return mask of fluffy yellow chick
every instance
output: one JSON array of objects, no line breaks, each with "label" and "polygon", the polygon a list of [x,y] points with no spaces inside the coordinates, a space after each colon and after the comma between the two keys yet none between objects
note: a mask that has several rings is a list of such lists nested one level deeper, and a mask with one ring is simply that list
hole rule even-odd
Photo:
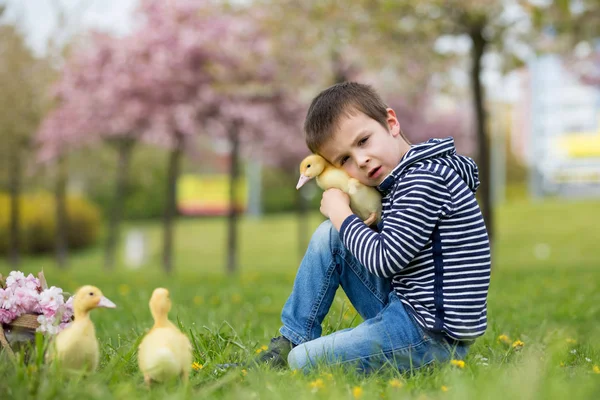
[{"label": "fluffy yellow chick", "polygon": [[181,375],[184,381],[188,380],[192,362],[192,348],[189,340],[168,318],[168,314],[171,308],[171,302],[168,289],[158,288],[154,291],[149,303],[150,308],[154,321],[154,325],[139,345],[138,360],[139,367],[143,374],[145,382],[149,385],[152,381],[161,382]]},{"label": "fluffy yellow chick", "polygon": [[375,188],[364,185],[357,180],[349,176],[344,170],[337,168],[322,157],[314,154],[305,158],[300,165],[300,177],[296,187],[298,189],[311,179],[316,178],[317,185],[324,190],[332,188],[336,188],[348,194],[350,198],[350,207],[354,213],[362,219],[365,224],[369,226],[376,222],[379,222],[381,217],[381,195]]},{"label": "fluffy yellow chick", "polygon": [[96,336],[94,326],[89,316],[89,312],[93,309],[100,307],[115,308],[115,304],[102,295],[101,290],[93,286],[87,285],[78,289],[73,300],[74,322],[56,336],[50,348],[49,360],[58,360],[61,366],[66,369],[87,372],[92,372],[97,368],[99,360],[99,345]]}]

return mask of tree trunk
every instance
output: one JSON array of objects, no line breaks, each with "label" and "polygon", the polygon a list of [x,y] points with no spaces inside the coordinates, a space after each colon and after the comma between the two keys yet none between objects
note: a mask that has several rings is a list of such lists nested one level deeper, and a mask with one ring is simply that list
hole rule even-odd
[{"label": "tree trunk", "polygon": [[168,162],[167,181],[167,199],[164,212],[163,219],[163,269],[168,274],[172,273],[173,269],[173,231],[174,219],[177,213],[176,204],[176,188],[177,182],[180,172],[180,164],[183,144],[183,140],[179,138],[175,148],[171,151]]},{"label": "tree trunk", "polygon": [[481,73],[481,63],[484,52],[488,43],[482,35],[482,27],[473,27],[470,33],[472,41],[472,57],[471,82],[473,93],[473,99],[476,115],[476,119],[478,150],[478,164],[480,181],[481,181],[479,189],[482,206],[483,215],[489,235],[490,243],[492,242],[494,231],[493,209],[492,209],[490,185],[490,152],[489,137],[487,133],[487,119],[484,107],[484,94],[480,79]]},{"label": "tree trunk", "polygon": [[124,201],[127,189],[127,184],[130,162],[133,148],[135,141],[128,139],[117,141],[118,159],[118,165],[116,179],[116,184],[114,196],[109,217],[109,225],[105,253],[105,268],[110,269],[114,268],[116,256],[116,249],[120,239],[120,225],[122,217],[122,211],[124,207]]},{"label": "tree trunk", "polygon": [[67,172],[67,164],[66,155],[59,158],[57,165],[57,174],[55,188],[55,201],[56,225],[55,248],[56,261],[59,268],[67,268],[68,248],[68,222],[66,198]]},{"label": "tree trunk", "polygon": [[20,211],[21,179],[21,165],[20,152],[18,146],[16,146],[10,151],[9,172],[9,185],[11,210],[10,213],[10,223],[9,246],[8,251],[10,264],[13,269],[18,269],[20,261],[20,252],[21,248],[20,233],[21,228]]},{"label": "tree trunk", "polygon": [[229,140],[231,145],[229,177],[229,200],[227,248],[227,257],[226,270],[228,274],[233,274],[237,268],[237,253],[238,237],[237,226],[238,218],[237,199],[238,199],[236,183],[240,174],[239,167],[239,124],[234,121],[229,129]]}]

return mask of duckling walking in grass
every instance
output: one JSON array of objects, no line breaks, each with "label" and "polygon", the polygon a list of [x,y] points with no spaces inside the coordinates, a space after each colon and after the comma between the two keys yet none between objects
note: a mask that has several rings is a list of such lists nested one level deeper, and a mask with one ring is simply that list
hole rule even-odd
[{"label": "duckling walking in grass", "polygon": [[316,178],[317,185],[324,190],[332,188],[336,188],[348,194],[350,198],[350,207],[354,213],[362,219],[366,225],[370,226],[381,220],[381,194],[373,187],[367,186],[361,183],[356,179],[349,176],[344,170],[337,168],[319,155],[314,154],[305,158],[300,165],[300,178],[296,187],[298,189],[311,179]]},{"label": "duckling walking in grass", "polygon": [[80,288],[76,293],[73,301],[74,321],[70,326],[58,334],[51,345],[48,360],[56,360],[60,363],[61,367],[66,369],[87,372],[92,372],[96,370],[99,360],[99,345],[96,337],[94,325],[89,316],[89,312],[93,309],[100,307],[115,308],[115,304],[105,297],[97,287],[87,285]]},{"label": "duckling walking in grass", "polygon": [[192,348],[189,340],[168,318],[168,313],[172,307],[168,289],[158,288],[154,291],[149,303],[150,308],[154,321],[154,325],[144,338],[139,346],[138,357],[139,367],[143,374],[145,382],[148,386],[152,381],[161,382],[180,376],[187,382],[192,364]]}]

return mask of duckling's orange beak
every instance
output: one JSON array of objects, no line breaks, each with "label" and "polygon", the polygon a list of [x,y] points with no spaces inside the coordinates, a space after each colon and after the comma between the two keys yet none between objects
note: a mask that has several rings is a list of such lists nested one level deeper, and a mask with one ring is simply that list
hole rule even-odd
[{"label": "duckling's orange beak", "polygon": [[302,174],[301,173],[299,180],[297,184],[296,189],[298,189],[303,186],[306,182],[308,182],[311,178]]},{"label": "duckling's orange beak", "polygon": [[116,308],[116,306],[114,303],[104,296],[102,296],[99,303],[98,303],[97,307],[112,308]]}]

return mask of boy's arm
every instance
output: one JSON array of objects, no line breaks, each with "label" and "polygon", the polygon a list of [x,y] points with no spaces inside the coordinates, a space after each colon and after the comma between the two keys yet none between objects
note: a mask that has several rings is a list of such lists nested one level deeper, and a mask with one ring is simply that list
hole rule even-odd
[{"label": "boy's arm", "polygon": [[340,235],[345,245],[350,251],[371,273],[383,277],[390,277],[396,274],[406,267],[410,262],[423,248],[430,239],[432,233],[438,221],[442,216],[450,214],[452,210],[452,201],[450,193],[442,177],[427,170],[418,170],[402,178],[396,189],[390,205],[392,211],[386,214],[383,220],[383,226],[380,232],[374,232],[368,227],[355,215],[346,216],[340,228]]}]

